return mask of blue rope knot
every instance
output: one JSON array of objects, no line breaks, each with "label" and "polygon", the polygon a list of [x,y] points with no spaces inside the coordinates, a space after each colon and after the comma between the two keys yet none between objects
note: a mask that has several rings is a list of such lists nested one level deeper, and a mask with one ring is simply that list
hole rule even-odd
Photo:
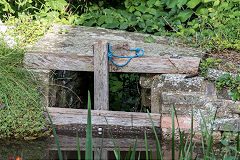
[{"label": "blue rope knot", "polygon": [[108,53],[108,57],[111,58],[112,58],[113,55],[109,46]]},{"label": "blue rope knot", "polygon": [[[132,56],[117,56],[112,53],[110,44],[109,42],[108,53],[109,61],[113,63],[115,65],[119,67],[122,67],[128,64],[131,60],[132,59],[138,57],[140,57],[144,55],[144,53],[143,49],[138,48],[136,49],[129,49],[129,51],[135,51],[136,53],[136,55]],[[121,65],[118,64],[113,61],[112,57],[123,58],[129,58],[127,62],[125,64]],[[142,51],[142,54],[140,55],[137,54],[141,52],[139,51]]]}]

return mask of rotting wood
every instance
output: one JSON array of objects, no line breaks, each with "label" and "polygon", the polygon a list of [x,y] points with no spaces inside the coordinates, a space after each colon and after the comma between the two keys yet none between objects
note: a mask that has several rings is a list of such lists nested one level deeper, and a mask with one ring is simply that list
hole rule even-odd
[{"label": "rotting wood", "polygon": [[108,52],[107,41],[99,41],[101,40],[94,42],[94,109],[97,110],[109,110],[109,81],[108,56]]},{"label": "rotting wood", "polygon": [[[64,135],[58,135],[58,137],[60,145],[61,150],[72,151],[76,151],[77,147],[76,141],[76,137],[72,136],[72,137]],[[96,148],[100,148],[102,145],[102,149],[108,151],[113,151],[114,149],[113,139],[109,138],[103,138],[105,139],[99,138],[95,138],[94,136],[93,141],[94,150]],[[134,138],[121,138],[119,139],[114,139],[114,141],[117,147],[118,147],[122,150],[120,151],[127,151],[129,150],[129,146],[133,146],[136,139]],[[136,149],[138,151],[145,151],[145,140],[143,139],[138,139]],[[149,149],[153,151],[157,150],[156,149],[156,143],[154,139],[148,139]],[[56,144],[53,138],[49,143],[48,149],[51,150],[57,150]],[[85,146],[86,138],[83,137],[82,139],[80,136],[80,148],[81,150],[85,150]],[[103,142],[103,147],[102,144],[102,140]]]},{"label": "rotting wood", "polygon": [[[117,67],[110,64],[109,67],[109,72],[121,72],[144,73],[172,73],[181,74],[185,73],[190,74],[197,73],[200,61],[200,58],[194,57],[183,57],[179,59],[162,57],[151,57],[143,56],[145,57],[133,58],[129,64],[123,67]],[[94,71],[94,56],[80,56],[75,54],[71,54],[41,53],[27,53],[24,60],[27,68],[33,68],[45,69],[60,70],[83,71]],[[114,61],[119,64],[124,64],[127,60],[123,58],[115,58]]]}]

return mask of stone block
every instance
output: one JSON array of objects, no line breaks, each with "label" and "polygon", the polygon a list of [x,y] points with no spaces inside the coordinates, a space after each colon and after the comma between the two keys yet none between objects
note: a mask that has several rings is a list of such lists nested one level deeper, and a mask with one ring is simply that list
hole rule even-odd
[{"label": "stone block", "polygon": [[240,102],[235,102],[231,100],[228,100],[218,99],[216,100],[210,100],[203,106],[205,107],[204,110],[214,112],[214,114],[217,108],[217,117],[220,118],[238,118],[240,113]]},{"label": "stone block", "polygon": [[[183,105],[175,104],[174,106],[175,108],[175,112],[176,110],[177,115],[191,115],[192,105]],[[172,112],[172,105],[168,104],[170,105],[165,105],[167,104],[163,105],[162,106],[162,113],[165,114],[171,114]],[[194,110],[196,110],[200,109],[201,106],[194,106]]]},{"label": "stone block", "polygon": [[[178,129],[180,126],[181,130],[191,130],[191,117],[189,116],[178,116],[179,127],[177,121],[177,120],[178,119],[174,118],[175,129]],[[161,127],[164,128],[172,128],[172,117],[169,115],[163,115],[161,119]],[[197,121],[193,120],[193,128],[196,129],[197,127]]]},{"label": "stone block", "polygon": [[206,78],[212,80],[216,80],[220,77],[225,74],[229,74],[233,76],[234,77],[236,77],[236,74],[234,74],[227,72],[215,69],[209,68],[207,72]]},{"label": "stone block", "polygon": [[174,105],[178,104],[181,105],[187,105],[202,106],[206,103],[207,99],[205,96],[198,93],[180,93],[166,92],[162,92],[162,96],[163,104]]},{"label": "stone block", "polygon": [[240,130],[240,118],[229,118],[225,119],[216,119],[214,122],[215,126],[214,124],[214,130],[223,131],[236,131]]},{"label": "stone block", "polygon": [[216,88],[214,83],[212,82],[206,81],[205,91],[205,95],[209,97],[215,96],[216,94]]},{"label": "stone block", "polygon": [[217,88],[217,92],[216,95],[217,93],[217,98],[221,99],[232,100],[232,98],[229,94],[230,90],[224,88],[220,90],[218,89]]},{"label": "stone block", "polygon": [[185,78],[186,74],[163,74],[160,76],[156,78],[159,80],[159,84],[157,86],[158,88],[162,88],[162,91],[174,91],[191,92],[200,92],[202,91],[202,87],[204,83],[204,79],[203,77]]},{"label": "stone block", "polygon": [[140,77],[140,78],[139,82],[141,87],[143,88],[147,88],[150,89],[151,87],[154,75],[152,74],[142,74]]},{"label": "stone block", "polygon": [[146,107],[147,106],[151,106],[151,90],[146,88],[142,88],[141,91],[141,104]]}]

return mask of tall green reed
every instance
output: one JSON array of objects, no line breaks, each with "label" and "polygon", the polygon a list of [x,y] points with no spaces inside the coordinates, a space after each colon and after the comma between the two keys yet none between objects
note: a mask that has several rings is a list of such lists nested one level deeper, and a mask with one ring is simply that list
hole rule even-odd
[{"label": "tall green reed", "polygon": [[87,123],[86,138],[86,148],[85,155],[85,159],[93,159],[92,146],[93,146],[92,143],[92,131],[91,116],[91,104],[90,93],[88,90],[88,110]]},{"label": "tall green reed", "polygon": [[54,126],[51,118],[48,111],[47,112],[48,118],[49,118],[53,133],[55,142],[57,147],[59,159],[62,160],[63,160],[62,152],[61,151],[59,142],[57,134]]}]

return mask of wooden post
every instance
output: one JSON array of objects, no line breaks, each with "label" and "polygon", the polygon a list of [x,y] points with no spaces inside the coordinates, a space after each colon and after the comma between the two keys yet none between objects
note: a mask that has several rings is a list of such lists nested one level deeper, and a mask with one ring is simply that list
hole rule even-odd
[{"label": "wooden post", "polygon": [[159,82],[159,80],[157,77],[153,79],[151,87],[151,113],[156,113],[161,114],[162,110],[162,88],[158,86]]},{"label": "wooden post", "polygon": [[103,41],[99,40],[99,41],[94,42],[94,109],[97,110],[109,110],[109,77],[108,64],[109,66],[108,57],[108,50],[107,41]]}]

